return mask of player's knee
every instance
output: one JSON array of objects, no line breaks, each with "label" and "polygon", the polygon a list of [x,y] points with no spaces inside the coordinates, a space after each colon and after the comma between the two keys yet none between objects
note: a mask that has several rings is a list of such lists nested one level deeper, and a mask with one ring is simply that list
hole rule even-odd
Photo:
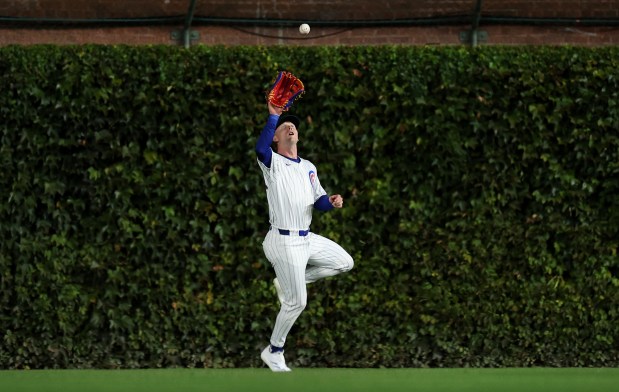
[{"label": "player's knee", "polygon": [[297,315],[301,314],[307,305],[307,298],[300,298],[287,304],[287,311],[290,313],[297,314]]},{"label": "player's knee", "polygon": [[347,256],[343,261],[343,266],[342,271],[345,272],[350,271],[354,266],[354,262],[353,258],[349,255],[347,255]]},{"label": "player's knee", "polygon": [[306,308],[307,304],[307,298],[300,298],[295,304],[296,310],[297,308],[299,312],[301,312]]}]

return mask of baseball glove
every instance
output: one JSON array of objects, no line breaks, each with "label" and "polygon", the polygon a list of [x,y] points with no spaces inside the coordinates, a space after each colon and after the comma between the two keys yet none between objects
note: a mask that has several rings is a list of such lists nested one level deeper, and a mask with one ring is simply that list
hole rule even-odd
[{"label": "baseball glove", "polygon": [[268,91],[267,98],[270,103],[275,106],[283,109],[283,111],[287,111],[292,105],[304,92],[304,86],[301,80],[289,72],[281,71],[278,75],[270,90]]}]

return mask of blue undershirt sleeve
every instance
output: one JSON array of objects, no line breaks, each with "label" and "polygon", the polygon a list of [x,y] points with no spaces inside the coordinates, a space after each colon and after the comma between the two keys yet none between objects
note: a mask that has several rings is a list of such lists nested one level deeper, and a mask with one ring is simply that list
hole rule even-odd
[{"label": "blue undershirt sleeve", "polygon": [[314,208],[315,208],[321,211],[329,211],[333,209],[334,207],[329,200],[329,196],[327,195],[322,195],[314,204]]},{"label": "blue undershirt sleeve", "polygon": [[270,167],[272,155],[272,151],[270,147],[275,133],[275,128],[277,124],[279,117],[278,115],[270,114],[264,127],[257,141],[255,149],[259,160],[267,167]]}]

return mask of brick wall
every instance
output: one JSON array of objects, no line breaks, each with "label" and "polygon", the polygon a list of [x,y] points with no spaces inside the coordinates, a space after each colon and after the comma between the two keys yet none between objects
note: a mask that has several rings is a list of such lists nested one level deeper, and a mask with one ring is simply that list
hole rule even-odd
[{"label": "brick wall", "polygon": [[[420,45],[461,44],[460,33],[470,29],[470,15],[475,6],[476,0],[360,0],[354,1],[332,0],[289,0],[285,1],[229,0],[197,0],[193,29],[200,35],[194,44],[255,45],[330,45],[391,44]],[[179,31],[191,0],[0,0],[0,17],[4,17],[4,23],[0,22],[0,45],[49,43],[58,44],[78,44],[89,43],[112,44],[179,44],[172,36],[172,31]],[[530,44],[619,45],[619,0],[485,0],[481,15],[511,18],[614,18],[616,26],[591,27],[580,25],[519,25],[512,22],[500,24],[483,24],[479,27],[489,38],[481,44]],[[406,20],[432,17],[451,18],[458,16],[467,16],[461,23],[444,23],[433,26],[406,26],[401,23],[396,26],[367,26],[333,25],[332,21],[378,20]],[[101,23],[79,25],[17,24],[7,18],[53,18],[97,20]],[[122,23],[111,26],[105,24],[111,18],[131,19],[147,17],[178,17],[177,21],[161,24],[130,26]],[[288,22],[276,26],[241,24],[234,26],[211,22],[213,18],[238,18],[246,20],[283,20]],[[300,36],[295,26],[301,21],[308,21],[313,27],[309,36]]]}]

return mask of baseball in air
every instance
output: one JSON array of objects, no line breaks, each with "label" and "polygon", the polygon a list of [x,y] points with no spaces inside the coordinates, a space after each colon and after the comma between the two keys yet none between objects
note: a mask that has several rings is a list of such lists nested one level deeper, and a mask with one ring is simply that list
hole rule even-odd
[{"label": "baseball in air", "polygon": [[310,30],[310,26],[309,25],[304,23],[299,26],[299,31],[302,35],[306,35],[309,34]]}]

